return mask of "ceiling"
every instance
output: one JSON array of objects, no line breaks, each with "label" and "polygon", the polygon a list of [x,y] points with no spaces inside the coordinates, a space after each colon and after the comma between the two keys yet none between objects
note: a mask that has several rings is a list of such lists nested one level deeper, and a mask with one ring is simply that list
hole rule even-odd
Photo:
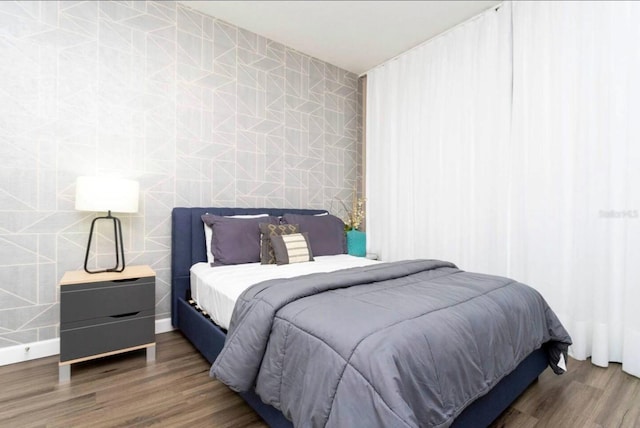
[{"label": "ceiling", "polygon": [[502,1],[299,1],[180,1],[185,5],[248,30],[354,73],[361,74],[497,4]]}]

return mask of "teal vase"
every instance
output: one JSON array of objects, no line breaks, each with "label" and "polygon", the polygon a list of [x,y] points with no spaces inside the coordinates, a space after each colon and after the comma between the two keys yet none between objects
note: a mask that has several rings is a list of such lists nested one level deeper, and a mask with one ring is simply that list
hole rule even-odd
[{"label": "teal vase", "polygon": [[356,230],[351,230],[346,233],[347,241],[347,246],[348,254],[353,256],[364,257],[366,256],[366,233]]}]

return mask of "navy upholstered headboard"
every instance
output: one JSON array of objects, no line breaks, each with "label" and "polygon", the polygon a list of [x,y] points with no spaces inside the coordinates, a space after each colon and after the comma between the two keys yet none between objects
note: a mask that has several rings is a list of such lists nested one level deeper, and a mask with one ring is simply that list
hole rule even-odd
[{"label": "navy upholstered headboard", "polygon": [[190,269],[192,265],[198,262],[206,261],[206,251],[203,227],[201,216],[206,213],[225,216],[238,215],[261,214],[265,213],[270,215],[281,216],[286,213],[303,214],[318,214],[328,212],[324,210],[292,209],[258,208],[231,208],[177,207],[172,210],[172,227],[171,270],[172,292],[172,324],[177,327],[177,305],[178,299],[186,299],[190,294]]}]

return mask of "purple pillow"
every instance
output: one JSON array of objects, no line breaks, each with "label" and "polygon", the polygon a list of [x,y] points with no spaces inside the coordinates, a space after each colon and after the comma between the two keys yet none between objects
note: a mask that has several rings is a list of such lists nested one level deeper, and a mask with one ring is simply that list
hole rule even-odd
[{"label": "purple pillow", "polygon": [[260,262],[260,234],[259,223],[279,224],[279,218],[274,216],[254,218],[232,218],[213,215],[209,214],[202,215],[202,220],[212,228],[211,251],[214,257],[214,261],[213,266]]},{"label": "purple pillow", "polygon": [[300,232],[307,232],[313,256],[342,254],[346,253],[346,238],[343,221],[337,217],[330,215],[317,216],[311,215],[287,214],[283,216],[283,223],[299,225]]}]

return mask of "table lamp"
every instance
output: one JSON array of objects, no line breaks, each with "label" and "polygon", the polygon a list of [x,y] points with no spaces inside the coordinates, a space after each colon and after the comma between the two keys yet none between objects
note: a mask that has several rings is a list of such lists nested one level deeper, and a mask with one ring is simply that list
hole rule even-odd
[{"label": "table lamp", "polygon": [[[75,209],[82,211],[107,212],[106,216],[95,217],[92,222],[85,256],[84,269],[87,273],[114,272],[122,272],[125,268],[125,261],[123,245],[121,221],[116,217],[112,216],[111,212],[126,213],[134,213],[138,211],[139,185],[137,181],[125,179],[106,177],[93,177],[86,176],[77,178],[76,189]],[[88,262],[94,228],[97,220],[112,220],[114,229],[115,255],[115,266],[111,268],[94,270],[88,269]]]}]

